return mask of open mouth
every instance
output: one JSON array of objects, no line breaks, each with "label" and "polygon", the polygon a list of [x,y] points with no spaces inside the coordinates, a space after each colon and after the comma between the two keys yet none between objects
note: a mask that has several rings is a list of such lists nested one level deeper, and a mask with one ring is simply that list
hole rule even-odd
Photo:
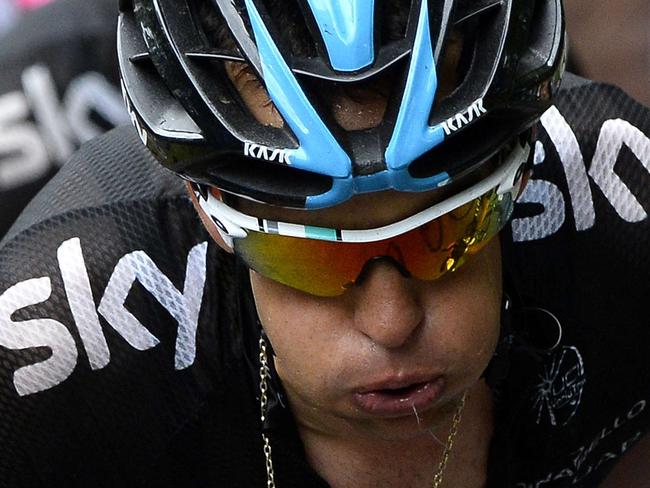
[{"label": "open mouth", "polygon": [[375,390],[374,393],[384,394],[384,395],[396,397],[396,398],[407,397],[411,394],[416,392],[427,385],[427,381],[422,383],[418,383],[399,388],[389,389]]},{"label": "open mouth", "polygon": [[441,395],[445,386],[445,380],[441,376],[430,381],[415,383],[401,387],[380,389],[356,393],[352,396],[354,403],[360,410],[374,415],[391,417],[407,415],[412,415],[414,407],[420,412],[432,406]]}]

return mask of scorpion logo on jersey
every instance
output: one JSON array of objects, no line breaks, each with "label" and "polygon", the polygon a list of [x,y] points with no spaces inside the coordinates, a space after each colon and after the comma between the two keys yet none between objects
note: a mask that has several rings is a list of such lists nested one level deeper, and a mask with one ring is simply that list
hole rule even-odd
[{"label": "scorpion logo on jersey", "polygon": [[565,346],[557,351],[545,365],[538,388],[538,395],[533,406],[537,411],[537,424],[540,424],[545,412],[548,416],[548,420],[552,426],[567,425],[576,413],[581,401],[583,391],[586,381],[582,357],[577,348]]}]

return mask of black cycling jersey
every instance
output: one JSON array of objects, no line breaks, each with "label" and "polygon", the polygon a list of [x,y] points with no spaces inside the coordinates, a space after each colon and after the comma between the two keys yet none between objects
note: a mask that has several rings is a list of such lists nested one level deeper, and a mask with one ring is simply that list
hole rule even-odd
[{"label": "black cycling jersey", "polygon": [[127,123],[128,119],[118,87],[118,72],[115,49],[117,19],[114,0],[58,0],[53,3],[24,14],[0,39],[0,210],[0,238],[29,201],[83,142],[119,124]]},{"label": "black cycling jersey", "polygon": [[[191,486],[266,487],[266,473],[258,399],[257,346],[259,332],[246,272],[234,259],[210,243],[179,181],[155,164],[132,130],[122,127],[84,146],[29,207],[0,244],[0,487],[166,487]],[[650,422],[650,325],[647,313],[650,221],[650,112],[613,87],[570,77],[555,104],[542,118],[534,177],[518,204],[511,228],[502,233],[505,266],[513,284],[511,322],[490,378],[495,393],[496,415],[488,469],[489,488],[596,487],[630,448],[647,433]],[[308,465],[291,412],[278,402],[266,427],[272,442],[276,484],[279,488],[328,486]]]}]

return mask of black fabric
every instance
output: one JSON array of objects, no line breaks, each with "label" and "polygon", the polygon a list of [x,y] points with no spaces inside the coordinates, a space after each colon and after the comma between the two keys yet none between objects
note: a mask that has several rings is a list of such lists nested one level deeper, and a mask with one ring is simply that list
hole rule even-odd
[{"label": "black fabric", "polygon": [[584,85],[587,85],[591,83],[591,81],[587,79],[572,73],[566,72],[562,80],[562,88],[565,92],[571,90],[575,88],[579,88]]},{"label": "black fabric", "polygon": [[[527,373],[527,358],[514,358],[511,368],[521,380],[508,382],[510,401],[502,403],[501,420],[508,428],[497,432],[506,455],[492,465],[494,477],[508,481],[499,486],[511,486],[514,479],[523,480],[517,486],[596,486],[618,457],[647,431],[649,419],[650,369],[647,358],[650,341],[650,320],[647,309],[650,229],[647,213],[650,209],[650,112],[616,87],[583,83],[570,85],[556,101],[562,115],[543,117],[542,150],[538,151],[534,179],[528,190],[529,202],[518,205],[513,226],[519,229],[503,235],[515,237],[504,245],[511,272],[525,303],[551,311],[564,327],[561,346],[542,360],[540,367]],[[561,118],[572,127],[584,164],[570,148],[571,135],[561,127]],[[576,182],[581,176],[589,185],[581,191]],[[640,206],[640,214],[632,216],[634,206]],[[548,132],[561,132],[553,141]],[[511,410],[520,401],[520,412]],[[579,400],[575,413],[571,402]],[[609,165],[614,171],[599,171]],[[522,458],[521,452],[535,454]],[[526,217],[535,219],[524,225]]]},{"label": "black fabric", "polygon": [[[210,242],[179,183],[152,161],[131,129],[118,129],[83,147],[31,205],[0,245],[0,487],[18,488],[44,486],[93,487],[265,486],[266,478],[257,392],[256,349],[259,328],[244,269]],[[582,81],[565,89],[543,120],[534,177],[519,203],[511,228],[502,234],[505,265],[516,292],[507,361],[501,363],[496,410],[497,416],[488,472],[490,488],[597,487],[623,453],[647,432],[650,421],[649,321],[646,309],[650,261],[648,248],[650,199],[649,153],[650,113],[616,88]],[[327,487],[308,465],[290,411],[278,406],[269,427],[278,487]],[[534,307],[550,311],[563,326],[562,341],[552,352],[534,346],[535,338],[553,335],[554,319]],[[200,296],[198,321],[192,317],[192,296]],[[613,160],[619,179],[601,169]],[[579,150],[570,152],[573,133]],[[587,187],[571,186],[583,177]],[[94,319],[102,327],[99,335],[92,325]]]},{"label": "black fabric", "polygon": [[121,101],[115,47],[116,43],[117,13],[115,0],[57,0],[57,1],[25,14],[0,39],[0,210],[0,239],[25,206],[79,146],[83,142],[119,124],[129,122]]}]

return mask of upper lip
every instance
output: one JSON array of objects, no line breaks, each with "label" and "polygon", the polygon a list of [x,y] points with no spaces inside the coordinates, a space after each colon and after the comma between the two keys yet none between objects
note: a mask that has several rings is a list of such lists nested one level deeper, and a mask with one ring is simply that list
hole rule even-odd
[{"label": "upper lip", "polygon": [[355,389],[357,393],[363,394],[383,390],[392,390],[404,388],[415,385],[431,382],[442,376],[441,374],[431,373],[423,373],[421,374],[393,374],[389,376],[385,376],[378,380],[367,383]]}]

